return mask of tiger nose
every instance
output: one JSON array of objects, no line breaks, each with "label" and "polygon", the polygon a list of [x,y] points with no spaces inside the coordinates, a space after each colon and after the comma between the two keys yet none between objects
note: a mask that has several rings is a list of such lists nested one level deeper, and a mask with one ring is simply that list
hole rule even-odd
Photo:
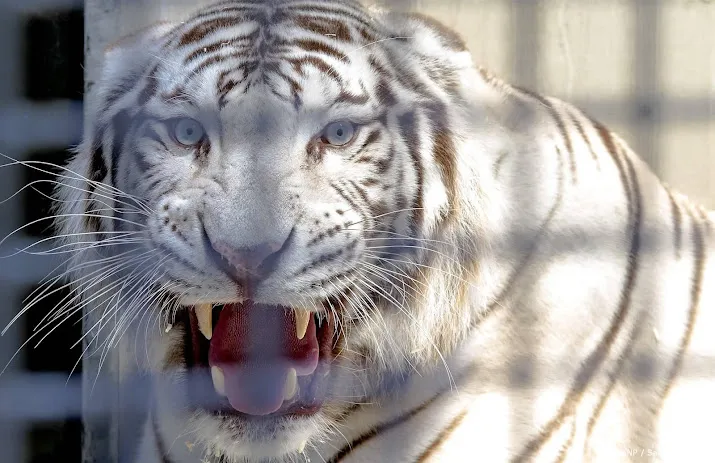
[{"label": "tiger nose", "polygon": [[247,272],[254,273],[272,256],[276,256],[282,248],[285,242],[278,242],[276,241],[260,243],[250,247],[240,248],[233,247],[223,242],[219,241],[211,244],[215,251],[233,267],[240,272]]}]

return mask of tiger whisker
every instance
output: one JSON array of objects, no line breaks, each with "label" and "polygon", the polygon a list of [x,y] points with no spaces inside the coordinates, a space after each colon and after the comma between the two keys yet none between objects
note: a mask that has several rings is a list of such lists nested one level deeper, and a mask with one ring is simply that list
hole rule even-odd
[{"label": "tiger whisker", "polygon": [[[142,199],[128,194],[115,187],[96,181],[92,180],[65,167],[52,163],[44,161],[20,161],[0,152],[0,156],[4,157],[12,162],[6,164],[0,165],[0,167],[7,167],[15,165],[20,165],[59,178],[64,178],[72,180],[80,180],[94,186],[98,189],[106,190],[110,193],[136,201],[139,206],[146,207]],[[59,169],[63,172],[69,172],[77,177],[73,177],[63,174],[59,174],[37,167],[38,165],[42,165]],[[70,186],[65,184],[60,185],[64,187]],[[152,212],[150,209],[146,212]]]},{"label": "tiger whisker", "polygon": [[[146,306],[143,311],[138,305],[133,316],[129,317],[127,316],[132,311],[127,311],[120,317],[111,339],[108,344],[110,348],[116,345],[126,332],[139,314],[139,313],[148,311],[153,307],[153,302],[157,296],[155,292],[146,302]],[[161,262],[156,264],[154,269],[151,274],[145,278],[145,288],[136,291],[135,297],[133,299],[126,301],[125,305],[131,307],[143,293],[143,291],[150,291],[152,286],[151,283],[155,278],[161,267]]]},{"label": "tiger whisker", "polygon": [[[19,250],[14,254],[5,257],[8,258],[19,254],[24,253],[28,250],[47,242],[51,241],[62,240],[65,238],[84,236],[96,236],[96,233],[88,232],[81,233],[74,233],[50,236],[34,242]],[[118,231],[112,231],[103,233],[109,235],[117,235],[109,239],[97,241],[85,242],[88,243],[92,243],[113,242],[114,239],[120,240],[124,237],[128,237],[141,232],[136,232],[128,231],[130,232]],[[67,246],[72,246],[76,243],[67,243],[52,249],[36,253],[41,254],[45,253],[49,254],[54,250],[60,249]],[[82,244],[82,242],[78,242],[77,244]]]},{"label": "tiger whisker", "polygon": [[[115,212],[123,214],[137,214],[147,216],[147,217],[151,215],[148,210],[134,207],[134,205],[115,200],[113,202],[125,205],[127,208],[119,208],[107,203],[104,200],[96,199],[97,195],[91,201],[106,207],[102,208],[93,208],[91,212]],[[57,209],[59,204],[68,204],[85,203],[89,201],[88,198],[82,198],[70,200],[57,198],[47,194],[34,186],[30,188],[38,194],[54,203],[54,209]],[[9,198],[6,198],[3,202],[12,198],[15,194]],[[61,183],[55,182],[58,186],[62,185],[64,187]],[[47,182],[47,180],[36,181],[39,182]]]},{"label": "tiger whisker", "polygon": [[[44,328],[32,333],[21,345],[16,351],[10,358],[3,369],[0,372],[0,376],[5,372],[14,359],[19,353],[23,349],[32,341],[33,341],[35,337],[41,334]],[[81,306],[80,308],[74,310],[81,310]],[[52,330],[56,329],[57,325]]]},{"label": "tiger whisker", "polygon": [[[69,213],[65,214],[58,214],[34,220],[19,227],[7,235],[0,241],[0,245],[4,244],[8,239],[23,230],[31,226],[41,222],[60,218],[81,217],[95,218],[97,217],[88,214],[76,213]],[[136,223],[132,221],[125,219],[117,217],[102,217],[108,219],[115,220],[120,222],[127,223],[141,227],[144,227],[144,225]]]},{"label": "tiger whisker", "polygon": [[[141,203],[142,199],[131,195],[113,186],[97,181],[93,180],[70,169],[64,166],[45,161],[36,161],[32,160],[26,161],[20,161],[0,152],[0,156],[2,156],[11,161],[10,163],[0,166],[3,167],[17,165],[21,165],[46,174],[56,176],[60,178],[65,178],[73,180],[81,180],[97,187],[108,191],[137,201]],[[57,175],[57,173],[36,166],[46,166],[52,168],[56,168],[63,172],[72,174],[76,177],[72,177],[64,174]]]},{"label": "tiger whisker", "polygon": [[[412,277],[407,274],[401,269],[393,263],[389,261],[383,261],[389,264],[396,270],[390,270],[380,266],[366,262],[362,261],[358,264],[368,266],[376,270],[383,271],[388,273],[392,275],[401,280],[403,278],[407,279],[425,288],[429,287],[429,284],[424,281],[420,281]],[[421,290],[413,286],[409,285],[410,289],[414,291],[418,292],[418,294],[424,295]],[[368,252],[366,255],[370,255]],[[407,284],[406,282],[403,283]]]},{"label": "tiger whisker", "polygon": [[[93,391],[99,378],[103,366],[109,353],[111,347],[121,325],[115,325],[108,335],[97,350],[103,349],[99,359],[97,372],[92,389]],[[99,323],[105,317],[106,312],[115,313],[119,310],[119,305],[123,300],[125,292],[125,286],[132,280],[126,279],[122,287],[117,293],[119,296],[113,306],[106,308],[105,313],[100,318]],[[140,275],[132,286],[127,289],[132,292],[139,284],[145,284],[137,290],[137,297],[142,291],[151,287],[151,285],[147,285],[143,280],[147,279],[147,274],[145,273]],[[109,319],[97,328],[97,337],[109,321]],[[164,261],[160,261],[157,265],[158,266]],[[120,324],[124,319],[120,318]],[[126,314],[121,317],[126,316]]]},{"label": "tiger whisker", "polygon": [[[95,300],[105,294],[109,293],[121,283],[119,282],[109,286],[99,293],[88,299],[83,299],[82,294],[89,288],[85,288],[82,292],[75,295],[70,299],[61,307],[53,311],[54,315],[50,318],[44,326],[35,326],[34,332],[39,333],[51,324],[55,322],[55,326],[39,340],[35,347],[39,346],[41,342],[57,328],[77,313],[81,311]],[[111,273],[100,277],[88,287],[91,287],[102,282],[112,276]],[[75,299],[81,299],[82,303],[66,311]],[[82,320],[94,311],[96,307],[81,316],[78,322]],[[78,344],[76,343],[70,347],[73,348]],[[115,269],[114,273],[119,270]],[[148,257],[145,261],[149,259]]]},{"label": "tiger whisker", "polygon": [[384,245],[380,246],[366,246],[365,249],[367,251],[378,251],[382,249],[414,249],[419,250],[428,251],[437,255],[458,266],[462,265],[456,260],[456,259],[442,252],[420,246],[412,245]]},{"label": "tiger whisker", "polygon": [[[27,298],[34,297],[31,301],[24,306],[8,323],[0,334],[0,335],[4,335],[13,324],[28,311],[39,302],[50,295],[62,290],[75,283],[68,283],[47,293],[48,288],[52,287],[51,284],[46,286],[46,289],[33,297],[33,292]],[[51,309],[38,323],[39,326],[42,323],[55,312],[55,309]],[[61,304],[69,297],[73,295],[70,294],[62,299],[57,305]],[[63,275],[59,275],[54,281],[58,281],[65,276]],[[103,268],[98,271],[106,272],[106,269]],[[107,263],[103,260],[98,263]],[[37,326],[33,331],[38,330]],[[41,291],[41,287],[37,289]],[[115,257],[111,259],[117,259]],[[89,263],[85,263],[87,266]]]},{"label": "tiger whisker", "polygon": [[[108,293],[109,293],[108,299],[106,299],[100,303],[96,304],[96,306],[83,314],[82,318],[88,317],[90,315],[101,306],[105,306],[103,313],[93,326],[89,327],[76,343],[71,347],[74,347],[99,326],[98,335],[101,330],[101,325],[108,312],[114,308],[108,305],[111,301],[121,295],[122,291],[127,285],[137,278],[141,278],[142,274],[135,274],[136,270],[136,265],[135,268],[127,277],[122,280],[115,282],[98,293],[93,295],[91,299],[87,302],[91,302]],[[138,263],[142,263],[152,259],[152,255],[148,255]],[[115,288],[120,288],[115,292]]]},{"label": "tiger whisker", "polygon": [[346,227],[351,227],[359,224],[369,220],[373,220],[374,221],[380,218],[395,214],[411,211],[420,211],[424,210],[423,206],[418,208],[404,208],[398,209],[377,215],[371,216],[366,216],[362,219],[354,222],[350,222]]},{"label": "tiger whisker", "polygon": [[358,51],[387,41],[400,40],[409,40],[414,38],[414,36],[393,36],[385,38],[376,40],[355,48],[346,54],[347,56]]},{"label": "tiger whisker", "polygon": [[[410,319],[414,322],[416,322],[414,316],[404,305],[400,303],[389,294],[384,291],[378,286],[371,285],[371,287],[396,305],[396,307]],[[450,383],[456,385],[452,374],[448,364],[440,349],[434,342],[429,335],[425,337],[435,350],[447,372]],[[422,326],[419,323],[418,326]]]},{"label": "tiger whisker", "polygon": [[[35,187],[36,184],[51,184],[65,188],[71,189],[88,193],[101,198],[109,199],[116,203],[124,205],[128,207],[127,211],[148,216],[151,211],[144,208],[137,208],[135,204],[130,203],[118,200],[117,198],[99,194],[90,190],[71,185],[64,184],[54,180],[44,179],[42,180],[36,180],[25,185],[19,189],[14,193],[0,202],[1,205],[9,201],[27,189],[31,189],[42,196],[56,203],[60,203],[69,204],[79,202],[85,202],[90,201],[86,198],[79,199],[71,201],[59,199],[48,195]],[[103,201],[92,199],[96,202],[108,207],[102,210],[106,210],[118,211],[120,210]],[[98,210],[94,209],[93,212]]]},{"label": "tiger whisker", "polygon": [[[416,267],[418,268],[435,271],[455,279],[461,283],[472,286],[474,283],[468,280],[464,279],[464,277],[455,274],[445,269],[438,266],[433,266],[404,260],[381,256],[376,254],[372,254],[375,258],[385,262],[395,262]],[[370,254],[366,252],[366,255]]]},{"label": "tiger whisker", "polygon": [[[358,285],[362,284],[371,290],[381,295],[391,302],[395,306],[403,313],[410,316],[409,312],[404,305],[393,298],[390,294],[383,291],[380,287],[375,285],[369,278],[361,278],[359,277],[356,282]],[[417,368],[413,364],[409,358],[404,353],[400,353],[399,348],[392,343],[389,343],[394,351],[401,354],[402,357],[411,368],[416,372],[418,372]],[[389,338],[392,339],[391,335]]]},{"label": "tiger whisker", "polygon": [[106,264],[114,261],[105,261],[103,267],[88,274],[75,279],[75,280],[64,285],[49,293],[44,292],[36,297],[29,303],[25,307],[23,310],[28,310],[37,303],[56,291],[62,290],[69,286],[76,286],[75,290],[67,295],[38,322],[38,326],[44,322],[49,317],[50,322],[65,308],[59,304],[64,304],[67,299],[71,297],[73,301],[76,298],[81,298],[88,289],[121,271],[128,266],[133,265],[135,261],[145,254],[149,254],[152,251],[148,251],[139,256],[135,256],[132,260],[124,261],[124,255],[120,258],[113,258],[120,264],[106,269]]},{"label": "tiger whisker", "polygon": [[[39,255],[37,256],[48,255],[75,254],[84,253],[88,251],[109,247],[116,247],[120,245],[126,245],[150,242],[147,238],[141,237],[118,237],[112,239],[102,240],[101,242],[91,241],[81,241],[73,243],[67,243],[47,250],[31,252],[25,250],[17,251],[30,255]],[[86,245],[79,249],[75,248],[80,245]]]},{"label": "tiger whisker", "polygon": [[[136,295],[131,297],[135,298],[142,294],[141,291],[148,286],[144,280],[148,280],[148,275],[153,272],[162,265],[164,259],[160,259],[154,266],[150,272],[143,271],[125,278],[121,282],[121,287],[114,295],[113,299],[116,299],[112,305],[105,308],[105,312],[114,312],[118,311],[120,305],[127,297],[130,292],[136,290]],[[111,320],[107,319],[98,330],[101,331],[102,327]],[[104,313],[97,322],[101,322],[105,317]],[[106,343],[109,338],[103,342]]]}]

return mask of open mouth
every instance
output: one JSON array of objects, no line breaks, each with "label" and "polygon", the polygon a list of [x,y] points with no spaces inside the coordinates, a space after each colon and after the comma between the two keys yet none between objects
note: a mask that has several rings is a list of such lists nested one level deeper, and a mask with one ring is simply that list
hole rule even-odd
[{"label": "open mouth", "polygon": [[185,349],[186,365],[190,372],[189,399],[192,405],[222,415],[237,415],[247,418],[294,415],[311,415],[319,410],[325,398],[331,363],[336,354],[335,350],[338,342],[335,327],[336,323],[331,311],[326,314],[318,314],[307,310],[260,304],[249,300],[239,303],[222,305],[200,304],[182,312],[186,328]]}]

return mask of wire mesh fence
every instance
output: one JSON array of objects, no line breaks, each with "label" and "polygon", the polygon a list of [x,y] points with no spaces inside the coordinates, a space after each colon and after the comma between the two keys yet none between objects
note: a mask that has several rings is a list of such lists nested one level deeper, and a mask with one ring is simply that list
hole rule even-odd
[{"label": "wire mesh fence", "polygon": [[[433,15],[463,34],[476,61],[511,82],[571,101],[620,133],[663,179],[707,206],[715,206],[715,188],[712,181],[715,152],[715,3],[689,0],[425,0],[382,1],[388,8],[415,9]],[[67,149],[79,142],[83,119],[82,89],[95,81],[102,46],[155,20],[181,18],[201,2],[177,0],[91,0],[84,3],[74,0],[1,0],[0,5],[0,125],[0,153],[13,159],[63,163],[69,156]],[[79,460],[81,451],[80,419],[84,416],[92,425],[91,444],[96,446],[96,461],[119,461],[120,447],[136,445],[134,435],[118,437],[117,414],[134,429],[146,406],[143,394],[123,396],[124,410],[118,410],[118,394],[111,376],[96,376],[96,361],[75,366],[81,348],[69,349],[81,335],[81,324],[66,325],[37,348],[31,343],[20,349],[43,314],[67,294],[62,290],[10,328],[0,340],[0,367],[10,365],[0,377],[0,445],[3,461],[14,463]],[[10,235],[16,228],[29,225],[0,244],[0,267],[0,326],[10,321],[22,306],[22,301],[61,261],[60,257],[15,252],[49,236],[48,224],[39,220],[49,215],[48,190],[18,192],[24,185],[53,176],[17,166],[0,169],[0,198],[14,198],[0,205],[0,237]],[[515,388],[529,383],[529,359],[522,365],[514,365],[512,378]],[[137,375],[128,391],[146,391],[146,378]],[[704,371],[715,371],[715,359],[703,357]],[[90,387],[93,400],[87,400]]]}]

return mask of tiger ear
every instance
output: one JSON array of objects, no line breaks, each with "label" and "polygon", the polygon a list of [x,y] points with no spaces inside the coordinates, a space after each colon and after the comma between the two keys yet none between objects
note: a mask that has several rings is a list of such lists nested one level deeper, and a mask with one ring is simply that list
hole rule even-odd
[{"label": "tiger ear", "polygon": [[125,36],[104,49],[98,71],[88,83],[88,92],[85,99],[86,108],[85,126],[87,135],[93,135],[94,127],[105,121],[107,116],[106,111],[109,102],[115,101],[132,88],[143,75],[151,61],[161,55],[160,50],[168,33],[174,25],[166,22],[160,22],[140,30],[130,35]]},{"label": "tiger ear", "polygon": [[395,31],[393,37],[402,39],[407,45],[407,52],[412,55],[430,59],[437,63],[442,63],[453,68],[473,67],[472,57],[463,38],[455,31],[432,17],[423,14],[411,12],[407,13],[386,13],[385,20],[388,30]]},{"label": "tiger ear", "polygon": [[164,38],[174,25],[167,22],[159,22],[121,38],[105,48],[103,57],[102,78],[106,79],[123,74],[127,74],[139,68],[154,56],[163,43]]}]

